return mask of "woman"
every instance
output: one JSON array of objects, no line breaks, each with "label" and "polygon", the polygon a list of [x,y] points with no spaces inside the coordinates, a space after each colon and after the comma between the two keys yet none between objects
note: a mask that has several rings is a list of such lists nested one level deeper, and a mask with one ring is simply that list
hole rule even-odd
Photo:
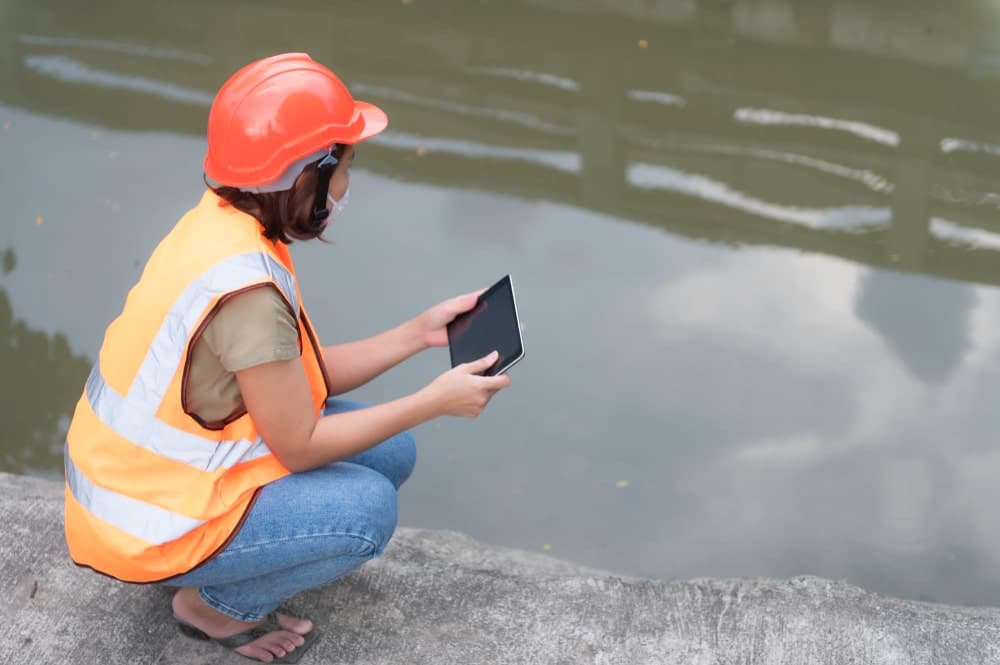
[{"label": "woman", "polygon": [[346,206],[355,145],[385,129],[387,118],[379,108],[355,100],[333,72],[303,54],[284,54],[252,63],[233,75],[221,88],[210,111],[205,176],[211,187],[156,248],[118,318],[110,325],[66,439],[66,536],[73,561],[124,581],[160,583],[179,588],[172,600],[173,613],[184,634],[221,644],[262,662],[296,662],[314,638],[312,622],[275,612],[282,600],[340,577],[382,552],[396,527],[396,491],[412,472],[416,451],[408,429],[440,415],[477,416],[494,393],[509,384],[509,378],[478,375],[495,361],[495,354],[444,373],[421,391],[394,401],[367,408],[330,398],[363,384],[422,349],[447,344],[446,324],[475,304],[476,292],[445,301],[394,329],[365,340],[321,349],[303,305],[287,243],[319,237]]}]

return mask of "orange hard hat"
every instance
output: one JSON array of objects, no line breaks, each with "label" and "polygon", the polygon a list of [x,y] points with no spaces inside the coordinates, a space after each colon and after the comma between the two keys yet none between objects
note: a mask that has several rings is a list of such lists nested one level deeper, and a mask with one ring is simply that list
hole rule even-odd
[{"label": "orange hard hat", "polygon": [[214,99],[209,115],[207,135],[208,148],[204,163],[205,175],[215,183],[259,192],[289,189],[304,166],[328,154],[333,145],[358,143],[382,131],[387,125],[387,115],[376,106],[355,100],[345,85],[333,72],[304,53],[287,53],[256,61],[240,69],[227,80]]}]

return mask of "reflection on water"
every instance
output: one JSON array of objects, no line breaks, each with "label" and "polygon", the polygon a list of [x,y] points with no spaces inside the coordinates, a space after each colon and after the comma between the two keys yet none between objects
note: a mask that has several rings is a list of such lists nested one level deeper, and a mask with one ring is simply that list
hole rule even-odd
[{"label": "reflection on water", "polygon": [[[403,523],[465,530],[488,541],[540,549],[593,565],[654,576],[821,574],[897,594],[958,602],[1000,604],[1000,540],[991,507],[998,502],[1000,356],[1000,12],[992,1],[737,0],[437,2],[295,3],[178,2],[149,6],[112,0],[86,5],[58,0],[13,1],[0,7],[0,194],[8,204],[11,244],[0,302],[20,351],[5,358],[0,386],[15,426],[4,436],[2,469],[57,470],[61,430],[104,330],[153,244],[198,195],[205,117],[213,92],[229,73],[253,58],[278,51],[304,50],[338,69],[355,93],[388,109],[391,129],[359,149],[351,211],[334,231],[336,246],[294,249],[313,317],[328,341],[369,334],[436,300],[512,272],[526,324],[527,359],[516,368],[513,385],[476,424],[447,420],[422,428],[422,468],[405,491]],[[436,375],[446,360],[428,354],[358,393],[369,401],[398,396]],[[61,396],[45,401],[21,385],[24,374]],[[68,177],[54,197],[49,175],[55,154]]]},{"label": "reflection on water", "polygon": [[914,277],[906,277],[892,273],[870,272],[861,279],[857,301],[857,312],[859,319],[871,325],[916,378],[926,383],[939,384],[945,382],[972,346],[970,326],[972,313],[977,305],[975,293],[969,287]]},{"label": "reflection on water", "polygon": [[139,44],[132,44],[109,41],[80,39],[26,34],[18,34],[17,41],[24,44],[54,47],[63,47],[102,51],[133,56],[141,56],[159,59],[187,61],[209,66],[213,60],[208,56],[201,54],[170,49],[154,48]]},{"label": "reflection on water", "polygon": [[858,206],[818,209],[784,206],[767,202],[734,190],[724,183],[697,174],[687,173],[668,167],[637,163],[629,166],[626,176],[628,183],[638,188],[660,189],[703,199],[711,203],[736,209],[743,213],[776,221],[800,225],[815,229],[867,230],[873,227],[888,225],[892,220],[889,209]]},{"label": "reflection on water", "polygon": [[154,95],[168,101],[187,103],[209,107],[214,95],[204,92],[194,91],[162,81],[140,76],[128,76],[90,67],[77,60],[58,56],[29,56],[24,59],[24,66],[44,76],[67,83],[94,85],[102,88],[126,90]]},{"label": "reflection on water", "polygon": [[[14,472],[55,470],[62,467],[62,441],[82,384],[89,370],[90,361],[86,357],[72,353],[66,336],[59,333],[51,335],[31,328],[22,320],[16,318],[0,277],[0,365],[3,369],[3,378],[0,382],[0,419],[4,424],[0,440],[0,470]],[[11,273],[17,265],[16,252],[8,248],[0,257],[4,276]]]}]

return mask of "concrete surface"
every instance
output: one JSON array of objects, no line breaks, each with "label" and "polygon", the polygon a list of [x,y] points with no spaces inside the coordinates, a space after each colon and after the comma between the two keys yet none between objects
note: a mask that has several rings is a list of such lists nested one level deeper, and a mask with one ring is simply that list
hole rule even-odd
[{"label": "concrete surface", "polygon": [[[827,663],[897,665],[916,663],[963,665],[1000,663],[1000,610],[953,607],[886,598],[848,585],[818,578],[655,581],[621,577],[582,568],[543,555],[489,547],[452,532],[400,529],[386,553],[354,574],[327,587],[291,599],[289,607],[315,620],[324,637],[300,662],[334,664],[492,663],[762,665]],[[0,521],[6,533],[0,547],[0,665],[157,663],[161,665],[251,662],[221,648],[182,637],[171,623],[168,607],[169,593],[159,587],[126,585],[73,566],[66,553],[62,531],[62,485],[46,481],[0,473]]]}]

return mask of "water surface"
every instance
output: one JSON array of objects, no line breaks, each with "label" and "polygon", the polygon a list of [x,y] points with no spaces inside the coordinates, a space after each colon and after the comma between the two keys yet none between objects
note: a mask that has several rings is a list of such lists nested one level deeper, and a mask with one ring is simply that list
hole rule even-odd
[{"label": "water surface", "polygon": [[[659,2],[377,2],[355,3],[180,2],[141,7],[131,3],[8,0],[0,6],[0,196],[6,202],[0,244],[0,470],[59,477],[64,430],[102,337],[155,243],[200,196],[205,119],[215,89],[240,65],[270,53],[302,49],[336,69],[359,97],[384,106],[391,130],[359,150],[350,208],[330,234],[335,244],[294,247],[304,293],[324,341],[348,340],[389,327],[439,300],[512,273],[525,326],[526,358],[512,371],[514,383],[476,422],[445,418],[419,428],[419,470],[401,494],[401,524],[462,530],[484,541],[532,549],[624,573],[661,577],[816,574],[901,596],[970,604],[1000,604],[1000,532],[993,514],[1000,501],[997,398],[1000,378],[1000,11],[991,3],[664,0]],[[447,351],[430,351],[354,394],[378,402],[419,388],[447,367]]]}]

